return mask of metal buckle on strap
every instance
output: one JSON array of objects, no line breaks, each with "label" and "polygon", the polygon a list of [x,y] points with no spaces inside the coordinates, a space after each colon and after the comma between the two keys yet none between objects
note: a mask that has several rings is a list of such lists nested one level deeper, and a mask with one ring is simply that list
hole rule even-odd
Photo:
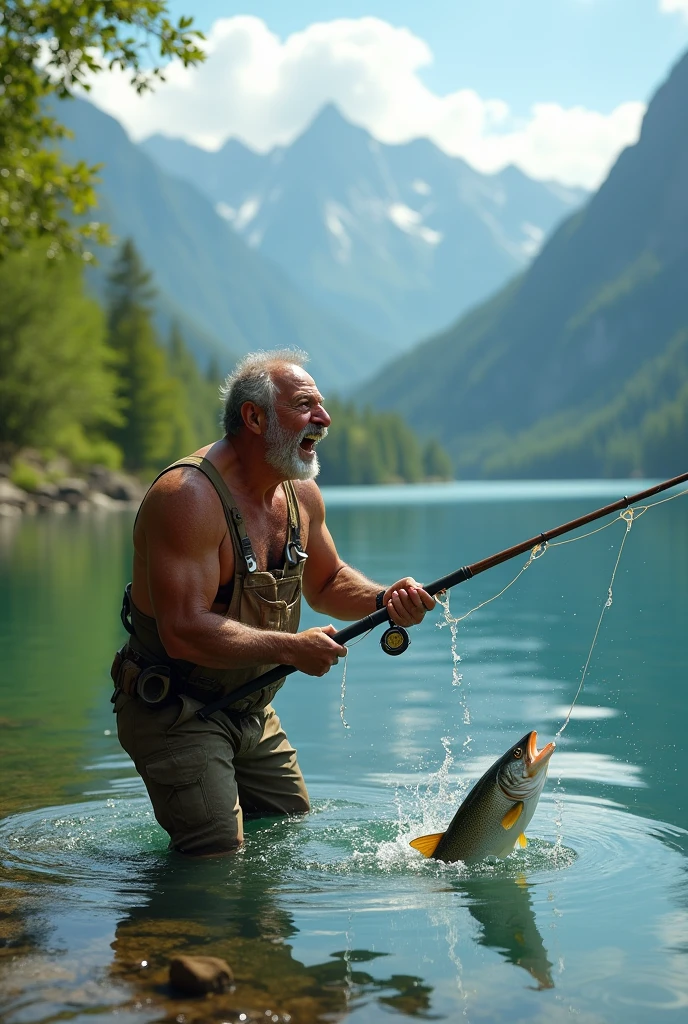
[{"label": "metal buckle on strap", "polygon": [[125,629],[130,635],[134,635],[134,629],[131,620],[131,582],[125,588],[123,596],[120,618]]},{"label": "metal buckle on strap", "polygon": [[308,554],[302,548],[298,529],[295,529],[293,537],[286,542],[284,554],[285,560],[290,568],[293,568],[303,561],[307,560]]},{"label": "metal buckle on strap", "polygon": [[250,539],[247,534],[243,522],[243,517],[237,508],[232,508],[231,512],[234,520],[241,545],[242,551],[248,572],[251,573],[255,572],[257,568],[257,561]]},{"label": "metal buckle on strap", "polygon": [[250,539],[246,534],[241,539],[242,550],[248,571],[251,573],[255,572],[257,568],[257,562]]},{"label": "metal buckle on strap", "polygon": [[300,525],[297,499],[291,482],[285,484],[285,492],[287,500],[289,519],[289,536],[284,548],[284,558],[289,568],[294,568],[301,562],[309,558],[302,546],[300,534]]}]

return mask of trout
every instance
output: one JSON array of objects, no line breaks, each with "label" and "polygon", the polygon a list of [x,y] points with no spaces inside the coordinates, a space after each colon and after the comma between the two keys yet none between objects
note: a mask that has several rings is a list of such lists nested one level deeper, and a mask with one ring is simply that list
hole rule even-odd
[{"label": "trout", "polygon": [[500,858],[506,857],[517,844],[526,847],[525,830],[533,815],[545,782],[549,760],[556,746],[551,741],[541,751],[537,750],[537,732],[531,730],[492,765],[468,793],[445,832],[422,836],[411,841],[410,845],[428,857],[447,862],[462,861],[470,865],[490,856]]}]

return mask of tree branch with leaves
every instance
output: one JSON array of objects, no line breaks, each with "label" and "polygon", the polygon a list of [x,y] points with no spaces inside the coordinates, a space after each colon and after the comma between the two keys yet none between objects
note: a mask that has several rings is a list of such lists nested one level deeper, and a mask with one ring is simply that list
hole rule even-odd
[{"label": "tree branch with leaves", "polygon": [[185,67],[203,61],[202,34],[193,28],[191,17],[181,17],[176,24],[168,16],[165,0],[0,0],[0,260],[11,251],[24,249],[35,238],[45,238],[47,257],[56,257],[64,251],[74,251],[89,259],[86,239],[107,240],[107,228],[86,216],[96,203],[97,166],[64,163],[59,153],[59,140],[69,135],[50,107],[50,97],[69,98],[78,89],[88,90],[92,76],[110,68],[129,72],[132,87],[140,94],[164,80],[165,66],[172,60],[180,60]]}]

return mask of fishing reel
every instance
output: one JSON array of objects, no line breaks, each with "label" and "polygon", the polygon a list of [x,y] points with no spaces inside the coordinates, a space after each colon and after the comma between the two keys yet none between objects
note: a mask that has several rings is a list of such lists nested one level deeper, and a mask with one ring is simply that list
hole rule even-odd
[{"label": "fishing reel", "polygon": [[391,656],[396,656],[404,653],[410,645],[411,641],[408,632],[404,627],[391,623],[390,625],[381,636],[380,641],[380,646],[385,653]]},{"label": "fishing reel", "polygon": [[[396,656],[404,653],[410,645],[410,638],[407,631],[404,627],[397,625],[388,617],[388,627],[382,635],[380,639],[380,646],[385,653],[391,656]],[[376,607],[378,610],[382,609],[385,591],[382,591],[376,595]]]}]

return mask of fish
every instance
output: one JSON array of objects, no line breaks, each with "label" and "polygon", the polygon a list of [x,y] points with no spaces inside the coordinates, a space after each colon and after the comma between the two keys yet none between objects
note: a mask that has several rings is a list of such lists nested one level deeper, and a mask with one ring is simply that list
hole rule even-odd
[{"label": "fish", "polygon": [[555,742],[550,742],[539,752],[537,748],[537,732],[533,730],[527,733],[498,759],[473,786],[461,804],[445,832],[421,836],[411,841],[410,845],[426,857],[447,862],[461,861],[470,865],[489,857],[504,858],[518,845],[526,847],[525,831],[532,818],[544,786],[550,759],[555,749]]}]

